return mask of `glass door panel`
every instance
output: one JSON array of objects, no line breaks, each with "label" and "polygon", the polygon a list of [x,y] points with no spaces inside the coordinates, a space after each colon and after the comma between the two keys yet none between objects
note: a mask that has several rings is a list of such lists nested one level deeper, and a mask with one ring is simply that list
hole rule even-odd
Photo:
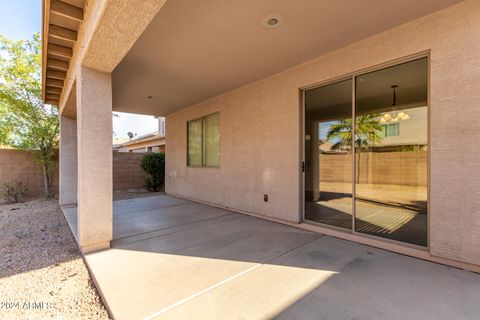
[{"label": "glass door panel", "polygon": [[353,165],[352,152],[352,79],[343,81],[306,91],[305,96],[305,211],[305,219],[311,221],[351,230],[352,226],[352,192],[353,184],[352,169]]},{"label": "glass door panel", "polygon": [[428,147],[427,128],[427,57],[358,76],[355,79],[356,90],[355,103],[355,231],[363,233],[423,246],[427,246],[427,151]]}]

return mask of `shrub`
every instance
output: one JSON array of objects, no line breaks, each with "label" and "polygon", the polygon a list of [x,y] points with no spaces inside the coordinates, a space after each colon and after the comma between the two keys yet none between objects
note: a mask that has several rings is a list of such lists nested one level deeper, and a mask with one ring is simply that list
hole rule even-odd
[{"label": "shrub", "polygon": [[149,175],[146,179],[146,186],[147,190],[152,192],[155,191],[160,191],[164,185],[165,179],[165,153],[151,153],[146,155],[142,160],[141,166],[145,172]]},{"label": "shrub", "polygon": [[8,202],[13,203],[17,203],[21,201],[23,197],[27,194],[28,190],[28,188],[21,182],[5,182],[0,192],[0,196],[6,200]]}]

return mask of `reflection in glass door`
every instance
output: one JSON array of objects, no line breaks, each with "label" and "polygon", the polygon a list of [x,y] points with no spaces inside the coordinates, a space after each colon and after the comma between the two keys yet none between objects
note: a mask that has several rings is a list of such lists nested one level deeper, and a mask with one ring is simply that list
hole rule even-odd
[{"label": "reflection in glass door", "polygon": [[305,219],[337,227],[348,229],[352,229],[352,146],[351,142],[352,114],[352,79],[339,82],[305,92],[305,180],[306,184],[305,207]]},{"label": "reflection in glass door", "polygon": [[[427,247],[427,209],[428,131],[427,82],[428,64],[427,57],[368,73],[357,75],[343,81],[305,91],[305,220],[341,228],[355,233],[371,235]],[[353,95],[356,99],[352,108]]]},{"label": "reflection in glass door", "polygon": [[355,231],[423,246],[427,245],[427,104],[427,58],[417,60],[361,75],[356,77],[355,112],[356,120],[355,173]]}]

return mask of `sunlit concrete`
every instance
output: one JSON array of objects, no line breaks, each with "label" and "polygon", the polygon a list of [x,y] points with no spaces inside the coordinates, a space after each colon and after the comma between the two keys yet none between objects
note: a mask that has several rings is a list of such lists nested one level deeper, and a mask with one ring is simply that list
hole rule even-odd
[{"label": "sunlit concrete", "polygon": [[[308,232],[295,228],[168,196],[158,196],[149,198],[115,201],[113,207],[113,240],[111,249],[86,255],[86,260],[102,295],[115,319],[265,319],[275,317],[289,319],[476,319],[480,311],[480,275],[330,237]],[[75,208],[65,209],[67,219],[75,231]]]}]

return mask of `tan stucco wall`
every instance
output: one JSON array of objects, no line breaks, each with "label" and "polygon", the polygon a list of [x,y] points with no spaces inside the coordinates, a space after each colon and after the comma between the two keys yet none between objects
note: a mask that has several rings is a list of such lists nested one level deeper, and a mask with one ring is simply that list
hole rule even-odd
[{"label": "tan stucco wall", "polygon": [[[480,0],[470,0],[333,52],[265,79],[203,102],[168,116],[166,189],[169,193],[241,210],[298,222],[300,194],[300,121],[299,88],[427,50],[431,50],[430,117],[431,135],[430,184],[430,250],[433,255],[480,265],[480,215],[479,211],[480,187],[480,164],[479,131],[473,123],[479,109],[480,87]],[[221,157],[219,169],[186,168],[186,120],[217,111],[221,114]],[[263,202],[263,193],[269,194],[269,203]]]},{"label": "tan stucco wall", "polygon": [[58,167],[59,171],[59,205],[69,205],[77,203],[77,198],[78,168],[77,161],[78,157],[77,152],[77,126],[76,119],[69,118],[64,116],[60,116],[60,142]]},{"label": "tan stucco wall", "polygon": [[77,125],[77,150],[78,168],[77,191],[77,239],[82,252],[86,252],[108,247],[113,235],[112,218],[112,162],[112,114],[111,75],[107,73],[99,72],[85,67],[81,67],[76,79]]}]

